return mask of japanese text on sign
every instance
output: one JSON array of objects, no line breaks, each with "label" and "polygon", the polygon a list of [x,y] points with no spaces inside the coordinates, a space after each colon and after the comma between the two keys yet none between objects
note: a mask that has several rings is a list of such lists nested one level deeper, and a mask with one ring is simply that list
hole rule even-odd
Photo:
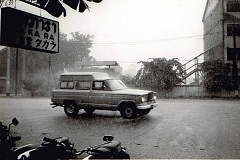
[{"label": "japanese text on sign", "polygon": [[[59,51],[59,23],[55,21],[41,17],[11,8],[3,8],[6,9],[1,12],[5,14],[0,15],[2,19],[6,19],[6,22],[2,23],[1,25],[2,33],[1,37],[2,41],[1,43],[4,45],[22,48],[31,50],[35,50],[40,51],[52,53],[58,53]],[[7,17],[11,16],[14,21],[9,23]]]},{"label": "japanese text on sign", "polygon": [[56,22],[52,22],[52,21],[37,17],[29,17],[28,19],[27,30],[25,36],[23,37],[19,36],[20,40],[22,38],[26,38],[25,40],[27,46],[37,48],[49,50],[55,50],[57,49],[58,37],[58,31],[57,29],[58,27]]}]

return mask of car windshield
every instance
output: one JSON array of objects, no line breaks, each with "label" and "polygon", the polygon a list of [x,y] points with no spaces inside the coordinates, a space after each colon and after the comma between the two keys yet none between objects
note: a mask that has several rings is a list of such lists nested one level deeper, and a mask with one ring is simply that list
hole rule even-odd
[{"label": "car windshield", "polygon": [[106,81],[108,85],[111,90],[121,90],[127,88],[123,82],[121,80],[117,79],[110,79],[112,80],[108,80]]}]

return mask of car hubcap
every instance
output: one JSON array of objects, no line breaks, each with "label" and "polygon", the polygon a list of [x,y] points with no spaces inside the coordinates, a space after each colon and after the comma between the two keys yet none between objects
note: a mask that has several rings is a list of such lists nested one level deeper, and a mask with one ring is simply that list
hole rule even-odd
[{"label": "car hubcap", "polygon": [[74,106],[70,105],[67,107],[67,112],[69,113],[73,113],[74,111]]},{"label": "car hubcap", "polygon": [[126,114],[129,118],[132,114],[132,109],[130,108],[126,108],[125,111]]}]

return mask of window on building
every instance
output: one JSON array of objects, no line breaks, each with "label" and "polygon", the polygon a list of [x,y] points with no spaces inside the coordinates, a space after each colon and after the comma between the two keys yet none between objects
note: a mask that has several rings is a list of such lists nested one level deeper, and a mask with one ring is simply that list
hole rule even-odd
[{"label": "window on building", "polygon": [[89,90],[90,88],[90,82],[77,82],[76,87],[76,89],[81,90]]},{"label": "window on building", "polygon": [[236,57],[235,52],[237,53],[237,60],[240,60],[240,53],[239,55],[240,51],[240,48],[234,48],[236,49],[232,48],[227,48],[227,59],[228,61],[232,61],[234,58],[235,55]]},{"label": "window on building", "polygon": [[227,36],[233,36],[233,31],[235,31],[235,35],[238,36],[240,36],[240,24],[227,24]]},{"label": "window on building", "polygon": [[60,88],[63,89],[73,89],[74,87],[74,82],[61,82],[60,84]]},{"label": "window on building", "polygon": [[240,12],[240,1],[228,1],[227,4],[227,12]]}]

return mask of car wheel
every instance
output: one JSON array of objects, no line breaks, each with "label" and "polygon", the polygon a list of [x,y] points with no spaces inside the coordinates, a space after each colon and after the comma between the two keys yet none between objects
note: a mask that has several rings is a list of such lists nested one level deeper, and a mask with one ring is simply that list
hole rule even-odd
[{"label": "car wheel", "polygon": [[92,114],[95,110],[96,109],[90,108],[85,108],[84,111],[88,114]]},{"label": "car wheel", "polygon": [[126,152],[122,150],[120,152],[113,157],[113,159],[127,159],[125,160],[130,159],[130,155]]},{"label": "car wheel", "polygon": [[136,118],[137,114],[137,112],[136,107],[133,106],[129,104],[126,104],[120,111],[122,117],[128,119],[132,119]]},{"label": "car wheel", "polygon": [[64,110],[67,116],[68,115],[70,117],[76,117],[78,114],[79,110],[76,105],[75,103],[71,102],[69,103],[68,103],[64,106]]},{"label": "car wheel", "polygon": [[138,110],[138,114],[142,116],[145,115],[147,115],[150,111],[150,109],[140,109],[142,110]]}]

